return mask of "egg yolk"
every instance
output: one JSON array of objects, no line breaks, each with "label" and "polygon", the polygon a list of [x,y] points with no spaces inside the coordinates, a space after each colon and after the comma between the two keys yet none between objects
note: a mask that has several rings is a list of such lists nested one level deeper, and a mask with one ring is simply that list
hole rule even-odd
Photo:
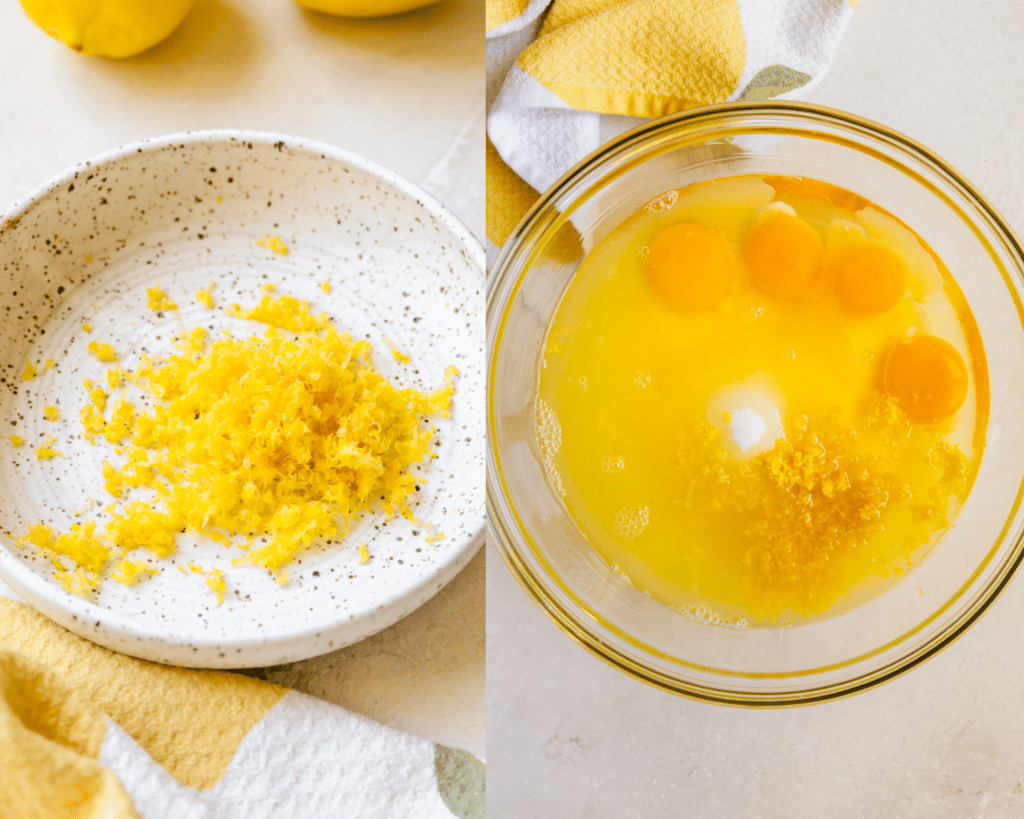
[{"label": "egg yolk", "polygon": [[936,336],[919,335],[893,348],[887,357],[883,369],[883,390],[897,400],[908,418],[919,423],[931,423],[950,416],[958,410],[964,402],[968,392],[968,372],[962,357],[950,343]]},{"label": "egg yolk", "polygon": [[742,257],[753,281],[765,293],[784,299],[797,299],[803,296],[820,276],[823,266],[823,247],[820,238],[811,226],[804,220],[786,213],[778,213],[767,217],[751,230],[743,244]]},{"label": "egg yolk", "polygon": [[653,292],[675,309],[682,311],[698,311],[713,307],[733,291],[739,279],[737,258],[732,245],[720,231],[702,224],[684,223],[669,227],[658,234],[650,244],[644,267],[645,278]]},{"label": "egg yolk", "polygon": [[848,313],[859,316],[879,315],[893,308],[903,296],[906,289],[907,271],[905,263],[895,252],[881,245],[867,242],[841,252],[832,262],[835,279],[835,295],[840,304]]}]

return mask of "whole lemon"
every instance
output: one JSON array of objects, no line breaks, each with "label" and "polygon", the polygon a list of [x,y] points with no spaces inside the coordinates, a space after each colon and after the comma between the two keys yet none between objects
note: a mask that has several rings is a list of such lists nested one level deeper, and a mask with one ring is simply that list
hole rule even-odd
[{"label": "whole lemon", "polygon": [[439,0],[295,0],[303,7],[312,10],[338,16],[367,18],[394,15],[429,5]]},{"label": "whole lemon", "polygon": [[161,42],[177,28],[193,5],[194,0],[21,0],[22,7],[30,19],[45,31],[71,48],[84,54],[118,58],[133,56]]}]

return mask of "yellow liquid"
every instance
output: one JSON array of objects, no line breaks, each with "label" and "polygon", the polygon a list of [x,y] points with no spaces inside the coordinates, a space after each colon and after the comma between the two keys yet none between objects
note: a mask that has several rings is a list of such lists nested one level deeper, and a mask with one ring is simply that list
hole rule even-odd
[{"label": "yellow liquid", "polygon": [[[981,340],[965,298],[941,262],[903,223],[854,194],[810,179],[734,177],[666,193],[629,219],[586,256],[564,296],[548,334],[541,366],[536,418],[539,450],[552,484],[590,545],[631,584],[679,610],[710,605],[717,614],[766,620],[837,612],[880,591],[923,558],[941,537],[970,490],[981,456],[988,413],[987,373]],[[676,310],[653,292],[644,277],[644,255],[655,236],[672,224],[697,223],[720,230],[739,253],[745,237],[771,203],[783,203],[813,227],[824,245],[825,273],[801,299],[778,299],[757,288],[740,262],[739,286],[713,309]],[[882,388],[882,366],[890,349],[918,333],[939,336],[959,351],[968,372],[967,398],[952,416],[933,423],[912,423]],[[839,306],[827,262],[845,249],[868,241],[894,250],[907,266],[906,294],[881,316],[852,317]],[[751,448],[736,424],[751,406],[765,419],[777,411],[781,437]]]}]

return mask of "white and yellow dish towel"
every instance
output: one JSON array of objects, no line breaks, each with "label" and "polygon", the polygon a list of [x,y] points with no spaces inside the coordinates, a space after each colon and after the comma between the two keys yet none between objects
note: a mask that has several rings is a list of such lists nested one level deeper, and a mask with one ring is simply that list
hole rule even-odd
[{"label": "white and yellow dish towel", "polygon": [[232,819],[380,817],[439,819],[484,819],[484,770],[481,762],[468,753],[407,735],[315,698],[239,674],[172,668],[119,655],[71,634],[25,604],[0,596],[0,819]]},{"label": "white and yellow dish towel", "polygon": [[735,100],[790,99],[806,93],[825,75],[857,0],[487,0],[488,74],[488,199],[487,230],[489,242],[500,246],[533,200],[572,166],[609,139],[640,123],[637,117],[655,118],[698,106]]}]

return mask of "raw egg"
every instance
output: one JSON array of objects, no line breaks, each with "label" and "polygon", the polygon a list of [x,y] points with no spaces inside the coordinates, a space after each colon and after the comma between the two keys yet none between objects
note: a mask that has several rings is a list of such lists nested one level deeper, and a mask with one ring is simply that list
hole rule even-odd
[{"label": "raw egg", "polygon": [[933,335],[920,334],[896,346],[886,357],[883,373],[883,387],[885,392],[897,400],[903,412],[913,421],[921,423],[932,423],[951,416],[964,404],[968,391],[968,370],[959,352],[948,341]]},{"label": "raw egg", "polygon": [[644,267],[645,276],[651,289],[670,306],[681,311],[699,311],[713,307],[733,291],[738,281],[738,265],[734,248],[720,231],[702,224],[686,223],[672,226],[658,234],[650,244]]},{"label": "raw egg", "polygon": [[749,232],[743,244],[742,257],[753,282],[766,293],[783,299],[800,299],[821,276],[824,254],[822,242],[815,230],[805,221],[793,215],[777,211],[771,213]]},{"label": "raw egg", "polygon": [[893,308],[905,293],[907,282],[907,266],[895,252],[885,246],[871,242],[865,242],[842,251],[833,261],[832,266],[835,279],[835,295],[840,305],[849,313],[856,316],[869,316],[881,314]]}]

